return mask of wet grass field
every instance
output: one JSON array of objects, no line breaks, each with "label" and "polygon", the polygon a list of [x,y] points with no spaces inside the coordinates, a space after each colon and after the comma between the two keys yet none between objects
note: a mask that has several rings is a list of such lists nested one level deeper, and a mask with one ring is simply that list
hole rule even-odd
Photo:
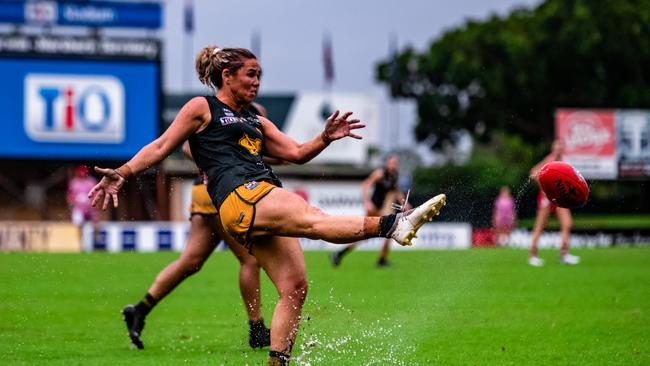
[{"label": "wet grass field", "polygon": [[[487,249],[463,251],[415,251],[391,253],[392,267],[378,269],[374,265],[378,253],[363,251],[351,253],[339,268],[331,268],[327,252],[306,252],[310,288],[292,365],[645,365],[650,364],[650,247],[576,250],[583,262],[576,267],[560,266],[557,251],[541,251],[539,255],[547,260],[546,268],[527,267],[525,251],[513,249]],[[159,270],[177,257],[177,253],[0,254],[0,365],[266,365],[268,350],[251,350],[247,344],[247,323],[237,285],[237,262],[229,252],[216,251],[200,273],[189,279],[152,311],[143,333],[144,352],[131,348],[119,311],[126,304],[139,301]],[[265,319],[270,323],[276,292],[266,277],[262,287]]]}]

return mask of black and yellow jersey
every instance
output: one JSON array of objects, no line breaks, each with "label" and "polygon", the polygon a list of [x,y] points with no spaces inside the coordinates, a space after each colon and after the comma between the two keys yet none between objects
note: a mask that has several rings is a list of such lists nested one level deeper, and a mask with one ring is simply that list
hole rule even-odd
[{"label": "black and yellow jersey", "polygon": [[213,96],[206,96],[211,114],[211,121],[204,130],[189,137],[189,141],[192,155],[198,167],[208,174],[208,191],[213,200],[216,207],[220,207],[225,198],[237,187],[248,182],[258,180],[268,180],[279,186],[281,185],[277,177],[269,166],[262,161],[262,152],[264,137],[261,131],[262,125],[253,109],[244,108],[240,113],[236,112]]},{"label": "black and yellow jersey", "polygon": [[375,207],[379,208],[384,205],[384,201],[386,197],[389,192],[397,190],[398,184],[398,173],[391,173],[387,168],[383,168],[383,174],[382,179],[375,183],[373,192],[371,198],[371,200],[375,206]]}]

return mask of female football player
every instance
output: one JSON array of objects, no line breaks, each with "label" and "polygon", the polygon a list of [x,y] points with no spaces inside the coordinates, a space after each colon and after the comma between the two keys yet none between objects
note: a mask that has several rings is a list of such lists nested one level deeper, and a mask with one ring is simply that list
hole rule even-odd
[{"label": "female football player", "polygon": [[248,49],[209,46],[202,49],[196,58],[196,68],[201,82],[215,89],[216,95],[194,98],[185,104],[168,129],[158,138],[143,148],[129,161],[117,169],[95,168],[104,177],[89,193],[95,205],[101,202],[105,210],[111,201],[117,206],[117,195],[126,180],[161,161],[185,140],[189,140],[192,154],[198,167],[208,174],[208,191],[219,212],[224,231],[256,257],[276,287],[279,297],[272,320],[269,365],[284,365],[288,363],[300,322],[302,308],[307,292],[306,267],[298,238],[320,239],[334,243],[349,243],[373,237],[391,237],[402,245],[409,245],[421,225],[434,217],[445,204],[445,195],[439,195],[408,212],[377,217],[329,216],[306,202],[295,193],[285,190],[273,172],[261,159],[265,155],[300,164],[308,162],[335,141],[346,137],[361,139],[354,131],[364,127],[358,119],[350,119],[352,113],[335,111],[327,120],[321,133],[307,142],[298,143],[282,132],[268,119],[252,113],[249,108],[260,87],[261,68],[255,56]]},{"label": "female football player", "polygon": [[[568,253],[572,221],[571,210],[557,206],[547,198],[542,189],[540,187],[537,199],[537,213],[533,231],[532,240],[528,262],[531,266],[540,267],[544,265],[544,260],[538,257],[537,250],[539,239],[546,225],[548,218],[551,213],[555,213],[560,224],[561,241],[560,262],[563,264],[574,265],[579,263],[580,258]],[[550,162],[562,160],[562,146],[560,140],[555,140],[552,145],[552,152],[530,170],[530,178],[539,183],[538,179],[539,173],[544,165]]]}]

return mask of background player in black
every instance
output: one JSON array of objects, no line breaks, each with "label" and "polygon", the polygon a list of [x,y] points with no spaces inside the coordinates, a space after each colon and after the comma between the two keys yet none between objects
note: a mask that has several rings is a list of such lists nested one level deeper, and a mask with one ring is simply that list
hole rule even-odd
[{"label": "background player in black", "polygon": [[283,133],[268,119],[254,115],[247,108],[257,95],[260,84],[261,68],[251,51],[240,48],[221,49],[211,46],[203,49],[196,58],[196,69],[202,82],[218,90],[214,98],[195,97],[186,103],[168,129],[157,139],[143,148],[129,161],[117,169],[94,168],[105,177],[89,192],[95,206],[101,201],[104,210],[112,200],[114,206],[118,205],[118,193],[126,180],[164,159],[185,140],[189,139],[193,157],[198,166],[208,174],[208,189],[214,204],[218,207],[225,233],[250,249],[277,288],[279,296],[272,321],[269,365],[284,365],[288,363],[300,322],[302,308],[307,292],[306,267],[298,237],[321,239],[334,243],[350,243],[373,237],[391,237],[403,245],[409,245],[420,226],[437,214],[445,203],[445,195],[438,195],[408,213],[378,217],[330,216],[310,205],[295,193],[282,189],[272,172],[261,160],[262,154],[295,163],[306,163],[335,141],[347,137],[361,139],[353,131],[364,126],[355,119],[350,119],[351,112],[340,114],[338,110],[328,118],[321,134],[304,143],[298,143]]},{"label": "background player in black", "polygon": [[[220,242],[224,239],[223,230],[217,210],[211,201],[204,182],[198,177],[192,190],[192,203],[190,209],[190,227],[186,245],[179,258],[160,271],[142,300],[135,305],[128,305],[122,310],[131,342],[139,349],[143,349],[144,345],[141,337],[147,315],[151,310],[180,284],[183,280],[199,271]],[[249,345],[254,348],[260,348],[270,345],[270,330],[265,326],[261,310],[260,287],[260,273],[258,261],[241,246],[231,241],[226,243],[240,263],[239,280],[240,293],[243,299],[249,322]],[[253,104],[251,109],[255,114],[266,115],[265,109],[260,104]],[[183,145],[183,152],[188,159],[193,160],[187,140]]]},{"label": "background player in black", "polygon": [[[402,205],[406,204],[404,194],[398,189],[399,171],[399,157],[395,154],[391,154],[386,157],[384,167],[376,169],[362,182],[362,196],[367,216],[378,216],[391,214],[396,212],[392,204],[398,204]],[[331,257],[332,265],[339,266],[344,256],[352,251],[360,243],[354,243],[342,249],[334,252]],[[381,267],[389,264],[387,258],[390,248],[390,239],[386,238],[383,243],[377,265]]]}]

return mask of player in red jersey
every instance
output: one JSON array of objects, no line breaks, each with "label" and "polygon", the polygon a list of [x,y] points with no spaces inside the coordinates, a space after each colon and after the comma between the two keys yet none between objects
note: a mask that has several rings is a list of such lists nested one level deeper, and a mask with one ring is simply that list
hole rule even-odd
[{"label": "player in red jersey", "polygon": [[[549,200],[540,187],[537,199],[537,211],[535,223],[533,231],[529,258],[528,262],[531,266],[540,267],[544,265],[544,260],[538,257],[537,248],[539,240],[548,220],[550,214],[555,213],[560,224],[561,240],[561,252],[560,262],[563,264],[574,265],[579,263],[580,258],[568,253],[572,220],[571,211],[566,208],[559,207]],[[561,161],[563,149],[560,140],[554,140],[551,153],[533,167],[530,172],[530,178],[538,182],[539,173],[544,165],[553,161]]]}]

